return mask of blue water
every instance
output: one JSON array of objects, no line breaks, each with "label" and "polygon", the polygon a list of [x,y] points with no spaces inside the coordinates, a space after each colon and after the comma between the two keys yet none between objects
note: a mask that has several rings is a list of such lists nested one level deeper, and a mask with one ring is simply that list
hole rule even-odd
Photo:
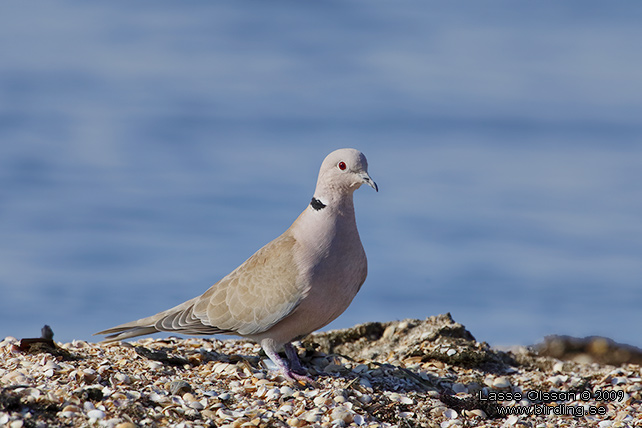
[{"label": "blue water", "polygon": [[369,259],[369,278],[348,311],[327,328],[340,328],[367,321],[418,318],[449,312],[479,339],[497,345],[534,343],[547,334],[604,335],[641,347],[642,297],[642,62],[642,2],[495,2],[491,3],[350,1],[346,2],[39,2],[3,2],[0,18],[0,336],[34,337],[44,323],[51,325],[58,340],[90,339],[93,332],[160,311],[201,293],[270,240],[282,233],[310,201],[322,157],[338,147],[355,147],[365,152],[381,192],[364,187],[355,194],[358,224]]}]

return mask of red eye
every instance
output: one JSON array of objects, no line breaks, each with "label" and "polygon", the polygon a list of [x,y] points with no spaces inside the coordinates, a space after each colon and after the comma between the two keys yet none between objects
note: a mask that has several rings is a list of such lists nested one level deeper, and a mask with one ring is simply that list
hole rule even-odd
[{"label": "red eye", "polygon": [[342,161],[338,163],[338,168],[343,171],[346,170],[347,166],[345,162]]}]

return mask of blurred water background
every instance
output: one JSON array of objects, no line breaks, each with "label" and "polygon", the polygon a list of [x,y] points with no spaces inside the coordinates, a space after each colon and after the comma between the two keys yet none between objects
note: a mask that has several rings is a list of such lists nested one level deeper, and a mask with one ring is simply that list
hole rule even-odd
[{"label": "blurred water background", "polygon": [[359,1],[109,2],[2,2],[0,13],[0,336],[37,337],[43,324],[51,324],[57,340],[92,339],[92,332],[158,312],[199,294],[288,227],[309,202],[322,158],[337,147],[355,147],[365,152],[381,192],[365,187],[356,192],[357,219],[370,264],[369,278],[349,310],[327,328],[341,328],[368,321],[419,318],[449,312],[479,339],[495,345],[532,344],[547,334],[603,335],[641,347],[642,295],[642,2],[627,1],[613,3],[585,0],[565,2],[492,3]]}]

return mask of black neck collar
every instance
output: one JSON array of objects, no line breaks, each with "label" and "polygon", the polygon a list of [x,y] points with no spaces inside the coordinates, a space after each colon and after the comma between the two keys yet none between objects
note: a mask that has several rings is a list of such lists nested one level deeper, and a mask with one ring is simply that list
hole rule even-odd
[{"label": "black neck collar", "polygon": [[320,201],[320,200],[313,197],[310,203],[310,205],[314,210],[318,211],[326,207],[327,206]]}]

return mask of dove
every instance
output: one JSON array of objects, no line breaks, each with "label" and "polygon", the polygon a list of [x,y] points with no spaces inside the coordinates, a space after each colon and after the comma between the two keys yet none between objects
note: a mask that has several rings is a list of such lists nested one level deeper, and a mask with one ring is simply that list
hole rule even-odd
[{"label": "dove", "polygon": [[[199,296],[155,315],[110,328],[95,334],[106,335],[105,342],[111,342],[159,332],[173,332],[190,335],[232,334],[250,339],[260,344],[265,353],[284,377],[290,380],[309,380],[291,342],[298,340],[330,323],[346,310],[361,287],[367,277],[367,260],[356,225],[353,194],[363,183],[378,191],[378,186],[369,175],[366,157],[356,149],[345,148],[334,151],[327,156],[322,163],[311,202],[286,231],[260,249],[238,267]],[[281,350],[285,351],[287,362],[278,355]]]}]

